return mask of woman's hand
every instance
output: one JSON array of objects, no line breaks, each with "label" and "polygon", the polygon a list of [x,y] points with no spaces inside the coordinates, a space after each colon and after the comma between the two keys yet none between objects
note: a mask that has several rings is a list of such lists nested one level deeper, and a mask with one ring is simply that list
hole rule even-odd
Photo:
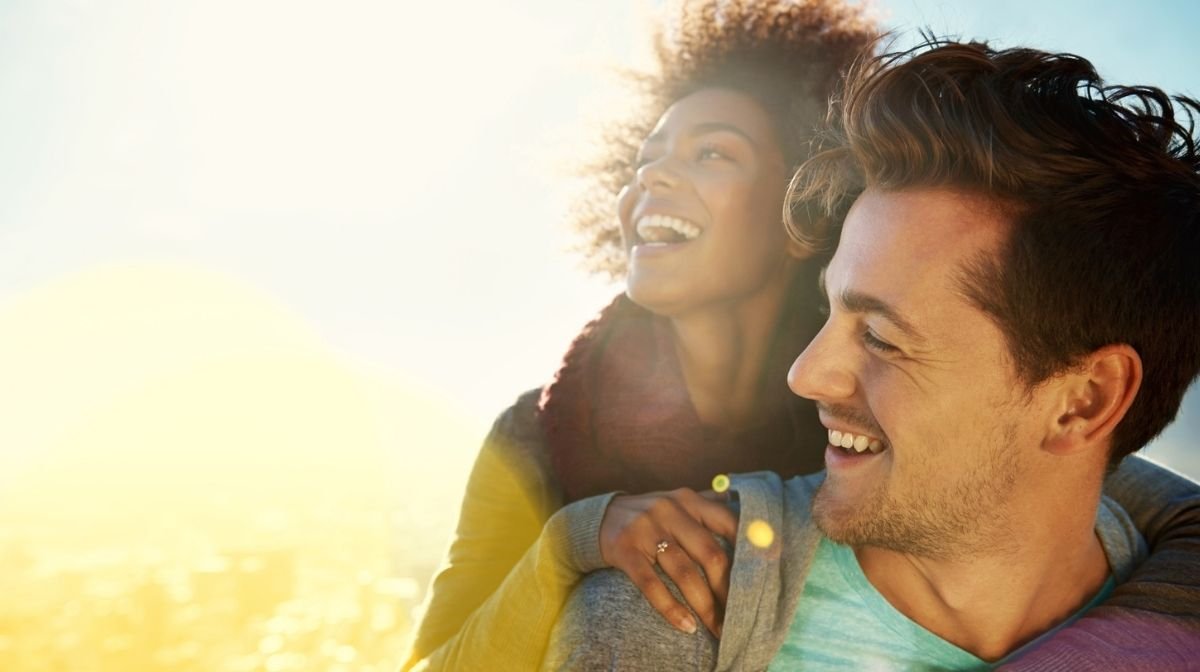
[{"label": "woman's hand", "polygon": [[695,632],[697,624],[685,606],[676,600],[653,569],[657,563],[677,586],[684,598],[710,632],[719,637],[725,602],[728,594],[731,560],[713,537],[714,533],[734,544],[737,530],[737,518],[711,490],[699,494],[686,487],[671,492],[615,496],[606,510],[600,530],[600,545],[603,558],[609,565],[623,571],[641,591],[653,607],[677,628],[689,634]]}]

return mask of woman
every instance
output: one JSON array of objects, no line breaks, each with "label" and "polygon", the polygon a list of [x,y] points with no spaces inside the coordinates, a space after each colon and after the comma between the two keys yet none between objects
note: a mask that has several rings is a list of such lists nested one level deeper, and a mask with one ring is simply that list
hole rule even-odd
[{"label": "woman", "polygon": [[[497,421],[476,462],[447,564],[435,578],[407,667],[517,669],[537,667],[562,600],[579,573],[610,565],[624,570],[675,627],[719,633],[728,562],[708,530],[732,538],[737,522],[725,507],[682,489],[665,496],[592,496],[615,491],[642,493],[682,488],[705,490],[716,474],[770,469],[788,476],[820,470],[827,437],[810,405],[788,391],[784,373],[824,320],[817,313],[816,276],[825,258],[788,241],[781,224],[786,183],[804,157],[809,131],[817,125],[838,74],[875,36],[858,8],[830,2],[703,2],[683,9],[670,41],[660,36],[655,46],[659,72],[635,78],[647,105],[610,138],[611,157],[592,167],[597,187],[578,209],[579,226],[591,235],[596,266],[626,277],[627,290],[589,324],[571,346],[553,383],[524,396]],[[700,621],[674,599],[654,571],[657,564],[672,578]],[[611,202],[618,188],[618,227],[612,226]]]}]

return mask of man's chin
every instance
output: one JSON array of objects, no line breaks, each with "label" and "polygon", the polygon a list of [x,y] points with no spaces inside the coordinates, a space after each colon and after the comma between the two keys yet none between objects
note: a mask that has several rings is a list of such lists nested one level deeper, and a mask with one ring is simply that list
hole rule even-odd
[{"label": "man's chin", "polygon": [[916,515],[911,511],[877,491],[859,499],[843,499],[835,487],[827,490],[824,483],[814,497],[812,508],[813,519],[819,531],[831,541],[858,549],[869,547],[925,557],[949,558],[962,556],[974,547],[960,534],[954,534],[939,525],[937,517]]},{"label": "man's chin", "polygon": [[865,492],[852,492],[827,479],[820,487],[814,497],[812,509],[813,519],[818,529],[830,540],[840,544],[858,548],[869,546],[905,551],[912,549],[909,537],[911,531],[897,515],[901,508],[881,487],[870,488]]},{"label": "man's chin", "polygon": [[827,481],[822,483],[814,497],[812,508],[813,519],[818,529],[832,541],[842,544],[854,546],[869,542],[869,532],[872,525],[871,513],[880,511],[873,501],[875,497],[854,498],[846,497],[841,490]]}]

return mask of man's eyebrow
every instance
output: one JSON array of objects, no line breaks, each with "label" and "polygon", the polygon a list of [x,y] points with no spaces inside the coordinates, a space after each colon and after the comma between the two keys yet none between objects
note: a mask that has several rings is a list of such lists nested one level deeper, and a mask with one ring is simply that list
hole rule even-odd
[{"label": "man's eyebrow", "polygon": [[[881,299],[855,290],[844,289],[839,296],[839,303],[848,311],[852,313],[876,313],[891,322],[907,336],[914,341],[922,344],[926,342],[925,338],[916,327],[895,308]],[[825,278],[825,268],[818,275],[818,281],[822,295],[828,296]]]},{"label": "man's eyebrow", "polygon": [[918,329],[894,307],[886,302],[876,297],[849,289],[844,289],[839,298],[840,302],[845,309],[853,313],[876,313],[891,322],[913,341],[924,344],[925,339]]}]

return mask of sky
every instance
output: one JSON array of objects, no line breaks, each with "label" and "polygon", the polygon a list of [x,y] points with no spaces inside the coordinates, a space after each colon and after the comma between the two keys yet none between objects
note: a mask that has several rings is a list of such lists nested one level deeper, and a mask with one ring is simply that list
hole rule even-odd
[{"label": "sky", "polygon": [[[492,418],[521,393],[548,380],[575,332],[621,288],[584,272],[563,219],[569,187],[562,168],[612,100],[606,67],[638,62],[646,7],[630,0],[596,3],[554,1],[423,3],[350,0],[335,3],[275,0],[5,0],[0,3],[0,405],[0,509],[22,497],[69,487],[103,497],[129,487],[155,493],[181,487],[262,488],[265,477],[304,491],[321,490],[323,479],[364,479],[399,505],[454,511],[468,467]],[[1112,81],[1149,83],[1200,96],[1200,49],[1192,34],[1200,13],[1188,2],[881,2],[872,10],[905,41],[917,29],[1081,53]],[[1179,420],[1148,454],[1199,478],[1200,396],[1192,393]]]}]

